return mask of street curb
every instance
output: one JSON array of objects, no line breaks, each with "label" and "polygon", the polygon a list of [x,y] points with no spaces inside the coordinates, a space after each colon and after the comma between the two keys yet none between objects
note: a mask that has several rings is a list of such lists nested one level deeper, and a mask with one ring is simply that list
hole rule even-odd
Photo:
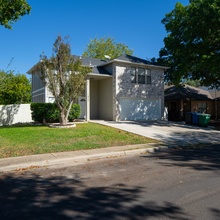
[{"label": "street curb", "polygon": [[54,165],[70,163],[85,162],[91,160],[108,158],[109,157],[113,157],[130,156],[141,155],[139,154],[148,153],[165,151],[177,146],[177,145],[173,146],[163,146],[150,148],[140,149],[128,150],[116,151],[107,153],[88,155],[82,156],[78,156],[66,158],[58,159],[56,158],[47,160],[47,159],[40,161],[31,161],[23,163],[10,165],[10,164],[6,166],[0,168],[0,172],[8,171],[12,171],[16,169],[29,168],[27,167],[38,166],[42,167],[40,166]]},{"label": "street curb", "polygon": [[[51,157],[51,154],[53,159],[44,159],[40,161],[30,161],[23,163],[16,164],[10,165],[11,164],[4,166],[0,167],[0,172],[11,171],[18,169],[19,169],[37,166],[41,167],[46,166],[53,165],[57,165],[71,163],[84,162],[88,161],[93,160],[103,159],[111,157],[132,156],[138,155],[146,153],[161,152],[167,151],[175,147],[182,147],[187,146],[190,144],[177,143],[172,144],[174,145],[162,146],[155,147],[149,148],[143,148],[128,150],[122,150],[110,152],[95,154],[79,156],[67,157],[60,159],[56,158],[53,154],[54,153],[48,154],[44,154],[40,156],[46,156]],[[211,142],[209,143],[204,143],[213,145],[214,144],[219,144],[220,142]],[[1,159],[10,162],[10,159],[13,160],[14,158],[8,158],[6,159]],[[30,156],[23,156],[26,157],[34,157],[39,155],[32,155]],[[200,144],[198,143],[192,143],[195,144]]]}]

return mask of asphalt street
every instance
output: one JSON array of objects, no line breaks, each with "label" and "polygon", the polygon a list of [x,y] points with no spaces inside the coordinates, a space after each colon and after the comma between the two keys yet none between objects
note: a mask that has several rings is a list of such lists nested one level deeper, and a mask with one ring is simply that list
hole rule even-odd
[{"label": "asphalt street", "polygon": [[216,219],[220,219],[220,145],[214,145],[206,147],[174,150],[167,152],[142,154],[134,157],[123,156],[89,161],[85,163],[72,163],[65,165],[60,165],[9,172],[0,174],[0,219],[5,220],[14,219],[18,220],[31,219],[35,220],[40,219],[44,220],[51,219],[55,220],[86,219],[180,219],[198,219],[203,220]]}]

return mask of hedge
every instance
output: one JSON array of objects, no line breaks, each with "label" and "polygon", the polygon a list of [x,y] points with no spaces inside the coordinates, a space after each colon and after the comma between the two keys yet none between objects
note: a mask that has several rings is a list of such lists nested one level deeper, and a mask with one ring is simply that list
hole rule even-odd
[{"label": "hedge", "polygon": [[[32,119],[33,120],[42,123],[45,118],[45,120],[48,124],[49,123],[59,122],[59,111],[57,106],[56,103],[31,103]],[[81,110],[80,105],[76,104],[73,104],[70,111],[68,118],[69,121],[72,121],[80,116],[81,112]]]}]

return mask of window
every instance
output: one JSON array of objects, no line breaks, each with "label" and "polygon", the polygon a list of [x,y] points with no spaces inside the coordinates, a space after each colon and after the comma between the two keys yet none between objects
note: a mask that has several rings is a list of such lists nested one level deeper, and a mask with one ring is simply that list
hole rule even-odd
[{"label": "window", "polygon": [[131,67],[131,83],[145,84],[148,83],[146,84],[151,84],[151,71],[150,69],[146,69],[142,68]]},{"label": "window", "polygon": [[145,84],[145,69],[141,68],[138,68],[138,84]]},{"label": "window", "polygon": [[149,69],[147,69],[147,84],[151,84],[151,70]]},{"label": "window", "polygon": [[205,102],[199,102],[198,105],[198,112],[201,113],[206,113],[207,111],[207,103]]},{"label": "window", "polygon": [[131,67],[131,83],[136,83],[136,68],[135,67]]}]

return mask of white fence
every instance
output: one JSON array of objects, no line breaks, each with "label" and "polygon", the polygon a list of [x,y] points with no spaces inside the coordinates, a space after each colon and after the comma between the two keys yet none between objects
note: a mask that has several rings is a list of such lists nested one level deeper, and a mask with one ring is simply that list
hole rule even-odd
[{"label": "white fence", "polygon": [[0,126],[7,125],[9,125],[19,123],[25,123],[32,122],[30,106],[30,104],[16,104],[12,105],[0,105]]}]

